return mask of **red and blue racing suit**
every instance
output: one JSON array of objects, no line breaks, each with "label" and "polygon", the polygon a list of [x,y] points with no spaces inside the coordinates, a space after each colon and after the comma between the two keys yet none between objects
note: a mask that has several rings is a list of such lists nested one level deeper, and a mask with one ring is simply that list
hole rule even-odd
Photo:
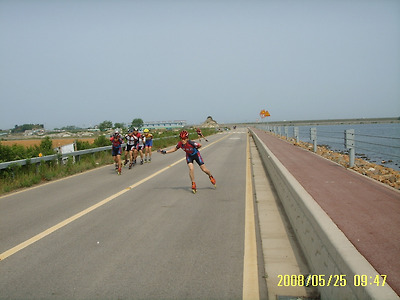
[{"label": "red and blue racing suit", "polygon": [[176,146],[177,149],[181,148],[182,150],[186,152],[186,160],[188,164],[194,162],[192,161],[196,161],[200,166],[204,164],[204,162],[198,149],[199,148],[199,144],[190,140],[188,140],[184,145],[181,140]]},{"label": "red and blue racing suit", "polygon": [[122,155],[121,154],[123,141],[121,137],[122,136],[115,136],[115,135],[111,137],[110,140],[112,143],[112,156]]}]

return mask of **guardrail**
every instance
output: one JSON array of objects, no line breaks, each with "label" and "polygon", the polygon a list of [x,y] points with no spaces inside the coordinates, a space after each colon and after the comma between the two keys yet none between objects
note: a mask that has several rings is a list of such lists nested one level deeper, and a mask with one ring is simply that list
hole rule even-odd
[{"label": "guardrail", "polygon": [[9,166],[18,165],[23,166],[29,164],[38,164],[44,161],[62,160],[63,158],[74,157],[78,160],[81,155],[89,154],[93,154],[99,152],[111,150],[112,146],[103,146],[105,147],[101,147],[83,150],[76,151],[69,153],[61,154],[57,154],[40,157],[37,157],[19,160],[7,162],[0,163],[0,170],[5,169],[11,167]]},{"label": "guardrail", "polygon": [[329,131],[328,128],[322,129],[315,127],[302,127],[304,128],[285,126],[254,126],[256,127],[284,137],[288,140],[292,137],[298,144],[300,140],[305,141],[309,140],[313,145],[314,152],[317,152],[317,145],[324,145],[337,152],[348,152],[350,161],[349,162],[349,167],[353,167],[355,163],[355,157],[367,158],[368,155],[383,157],[378,163],[382,161],[385,163],[398,162],[400,157],[400,137],[392,136],[374,135],[369,133],[365,134],[358,132],[356,134],[354,129],[348,129],[340,131],[332,126]]}]

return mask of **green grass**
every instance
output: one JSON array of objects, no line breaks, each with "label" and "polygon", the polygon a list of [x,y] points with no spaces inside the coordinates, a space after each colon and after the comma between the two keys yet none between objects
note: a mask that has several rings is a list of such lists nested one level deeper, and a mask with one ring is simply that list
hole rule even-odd
[{"label": "green grass", "polygon": [[16,166],[11,167],[0,172],[0,194],[4,194],[24,188],[30,187],[42,183],[73,175],[79,173],[101,166],[111,164],[113,161],[109,151],[99,152],[94,155],[90,154],[81,157],[80,162],[73,163],[72,158],[69,158],[66,164],[58,163],[56,161],[42,162],[38,165]]}]

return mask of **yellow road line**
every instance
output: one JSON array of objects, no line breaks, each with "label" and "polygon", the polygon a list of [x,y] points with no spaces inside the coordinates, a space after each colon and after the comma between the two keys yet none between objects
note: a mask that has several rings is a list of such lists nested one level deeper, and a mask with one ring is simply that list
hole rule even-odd
[{"label": "yellow road line", "polygon": [[245,218],[245,230],[244,253],[243,282],[243,300],[255,300],[259,299],[258,267],[257,260],[257,251],[255,227],[254,205],[253,200],[253,193],[251,169],[250,150],[249,143],[250,145],[249,136],[247,136],[246,165],[246,195]]},{"label": "yellow road line", "polygon": [[[162,173],[168,169],[185,160],[185,158],[182,158],[170,165],[162,169],[143,179],[128,187],[84,210],[57,224],[38,234],[31,238],[8,250],[0,254],[0,261],[1,261],[23,249],[29,246],[52,233],[96,209],[104,205],[134,188]],[[224,139],[230,135],[230,134],[204,147],[204,149]]]}]

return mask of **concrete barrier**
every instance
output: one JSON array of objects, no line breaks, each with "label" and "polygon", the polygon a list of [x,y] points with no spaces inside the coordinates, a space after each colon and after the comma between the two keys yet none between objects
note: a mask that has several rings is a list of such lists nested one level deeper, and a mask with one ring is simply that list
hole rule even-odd
[{"label": "concrete barrier", "polygon": [[[313,278],[321,294],[321,299],[400,299],[394,291],[387,284],[383,287],[370,284],[379,275],[367,260],[363,257],[331,219],[312,197],[288,171],[258,137],[254,132],[250,130],[264,165],[274,185],[308,263],[311,271],[315,275]],[[367,276],[368,284],[364,287],[359,281],[353,282],[360,276]]]}]

